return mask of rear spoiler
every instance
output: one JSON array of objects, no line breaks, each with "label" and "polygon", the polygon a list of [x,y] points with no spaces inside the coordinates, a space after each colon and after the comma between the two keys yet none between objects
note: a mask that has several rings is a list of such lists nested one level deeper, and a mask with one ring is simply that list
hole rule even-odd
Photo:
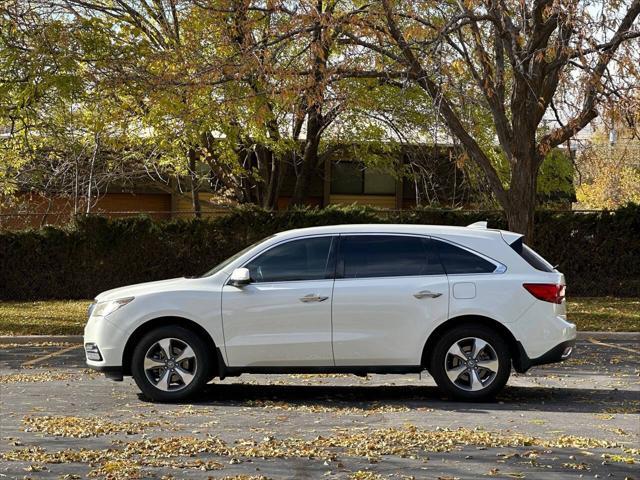
[{"label": "rear spoiler", "polygon": [[518,241],[522,242],[524,237],[524,235],[510,231],[500,230],[500,233],[504,241],[508,244],[512,246]]}]

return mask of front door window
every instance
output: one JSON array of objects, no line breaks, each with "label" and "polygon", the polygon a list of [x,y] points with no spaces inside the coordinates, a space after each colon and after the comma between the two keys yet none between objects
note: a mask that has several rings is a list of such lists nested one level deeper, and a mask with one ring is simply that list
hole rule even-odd
[{"label": "front door window", "polygon": [[304,280],[317,280],[326,278],[328,271],[328,261],[332,238],[327,236],[291,241],[274,247],[249,262],[246,266],[250,271],[252,281],[261,283],[266,282],[299,281]]}]

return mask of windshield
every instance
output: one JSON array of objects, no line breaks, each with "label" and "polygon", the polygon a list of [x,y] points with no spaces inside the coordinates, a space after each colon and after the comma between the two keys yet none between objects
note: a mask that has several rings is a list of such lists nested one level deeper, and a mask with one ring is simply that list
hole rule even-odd
[{"label": "windshield", "polygon": [[203,274],[202,277],[207,277],[215,274],[224,269],[228,265],[246,253],[250,250],[273,237],[275,235],[272,235],[252,244],[228,258],[222,262],[217,265],[212,269]]}]

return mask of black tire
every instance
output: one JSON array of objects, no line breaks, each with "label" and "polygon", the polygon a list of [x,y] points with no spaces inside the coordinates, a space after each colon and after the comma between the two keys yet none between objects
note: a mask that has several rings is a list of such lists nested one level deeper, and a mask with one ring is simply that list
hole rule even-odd
[{"label": "black tire", "polygon": [[[164,402],[172,402],[185,400],[202,389],[209,379],[212,366],[210,360],[211,356],[204,342],[192,331],[179,326],[163,326],[148,332],[138,343],[133,351],[131,369],[132,375],[136,383],[145,396],[153,401]],[[181,352],[185,351],[184,345],[189,346],[194,355],[186,358],[180,364],[170,363],[171,359],[179,359]],[[164,367],[160,366],[145,370],[145,359],[148,355],[158,365],[164,363]],[[170,358],[165,358],[165,349],[160,346],[160,342],[165,339],[173,339],[169,342]],[[161,389],[158,385],[166,385],[167,389]],[[167,382],[161,380],[166,373]],[[158,379],[157,385],[150,376]]]},{"label": "black tire", "polygon": [[[489,327],[484,326],[462,325],[445,332],[436,344],[431,354],[429,369],[439,388],[451,398],[468,401],[479,401],[491,399],[502,390],[508,380],[511,370],[511,357],[507,341],[498,333]],[[472,353],[475,344],[474,338],[479,339],[487,343],[489,347],[485,347],[479,350],[476,360],[467,356],[464,361],[457,355],[448,352],[457,344],[463,354]],[[484,365],[494,367],[497,359],[497,372],[478,365],[474,368],[477,358]],[[455,382],[449,377],[448,372],[453,376],[458,375]],[[471,375],[475,369],[475,376]],[[471,388],[480,388],[475,391]]]}]

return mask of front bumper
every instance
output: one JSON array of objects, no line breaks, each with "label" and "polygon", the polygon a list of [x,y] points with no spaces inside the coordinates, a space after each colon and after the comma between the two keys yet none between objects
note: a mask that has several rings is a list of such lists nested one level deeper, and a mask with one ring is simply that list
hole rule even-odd
[{"label": "front bumper", "polygon": [[572,355],[575,345],[575,339],[571,339],[560,343],[542,355],[535,358],[529,358],[523,346],[520,342],[517,342],[518,350],[518,354],[513,360],[515,370],[519,373],[523,373],[534,366],[559,362],[566,360]]},{"label": "front bumper", "polygon": [[112,319],[111,316],[107,318],[101,317],[90,317],[85,327],[84,334],[84,342],[85,354],[87,366],[93,369],[106,372],[116,371],[116,369],[122,370],[122,362],[124,347],[128,338],[128,332],[119,327],[117,319]]}]

